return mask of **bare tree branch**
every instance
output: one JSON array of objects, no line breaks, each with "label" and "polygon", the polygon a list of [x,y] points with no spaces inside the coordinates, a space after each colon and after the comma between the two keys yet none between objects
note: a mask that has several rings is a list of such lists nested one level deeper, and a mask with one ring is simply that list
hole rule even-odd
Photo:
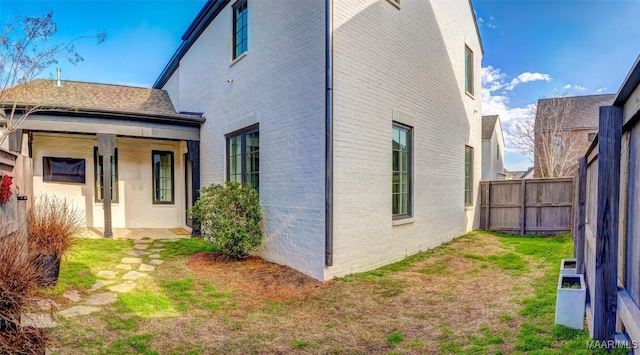
[{"label": "bare tree branch", "polygon": [[510,132],[512,137],[512,144],[524,154],[533,157],[534,164],[538,170],[537,174],[542,177],[562,177],[571,176],[575,168],[576,161],[582,153],[580,142],[572,134],[570,122],[575,103],[571,100],[566,100],[563,95],[545,100],[544,111],[537,115],[539,107],[536,105],[532,107],[532,116],[537,118],[538,122],[530,120],[515,123],[515,132]]},{"label": "bare tree branch", "polygon": [[32,90],[30,83],[46,69],[58,63],[59,59],[66,59],[74,65],[84,60],[75,50],[74,45],[79,39],[96,38],[100,44],[106,39],[106,33],[100,33],[95,36],[83,36],[64,43],[51,43],[57,30],[57,26],[53,19],[53,12],[49,13],[40,17],[22,17],[15,20],[19,25],[0,23],[0,119],[4,127],[0,127],[0,145],[5,141],[9,134],[15,132],[29,115],[36,112],[56,109],[52,107],[47,107],[43,97],[42,102],[23,102],[27,92]]}]

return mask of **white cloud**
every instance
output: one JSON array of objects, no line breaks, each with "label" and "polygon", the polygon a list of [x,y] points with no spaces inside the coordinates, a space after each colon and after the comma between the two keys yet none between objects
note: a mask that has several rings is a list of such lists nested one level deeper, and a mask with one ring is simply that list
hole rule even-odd
[{"label": "white cloud", "polygon": [[572,85],[568,84],[564,86],[563,89],[569,89],[572,87],[570,86]]},{"label": "white cloud", "polygon": [[490,16],[490,20],[494,20],[494,17],[492,16]]},{"label": "white cloud", "polygon": [[[552,77],[548,74],[524,72],[514,78],[509,79],[507,75],[501,71],[501,69],[489,66],[483,68],[481,73],[482,81],[482,99],[483,115],[492,115],[496,114],[500,116],[505,138],[505,153],[510,156],[508,160],[512,161],[520,167],[525,165],[529,166],[531,162],[526,162],[526,158],[522,156],[520,150],[514,147],[511,141],[510,132],[515,131],[515,123],[521,121],[534,119],[532,112],[535,103],[528,104],[520,107],[512,107],[509,96],[513,89],[520,84],[535,81],[551,81]],[[508,168],[514,169],[514,166],[508,166]]]},{"label": "white cloud", "polygon": [[478,20],[479,23],[483,23],[484,22],[483,18],[479,17]]},{"label": "white cloud", "polygon": [[548,82],[552,80],[551,75],[547,74],[525,72],[517,76],[519,81],[523,83],[542,80]]},{"label": "white cloud", "polygon": [[493,24],[489,23],[488,22],[487,27],[494,29],[497,27]]},{"label": "white cloud", "polygon": [[584,91],[588,88],[584,87],[578,85],[574,85],[574,89],[577,91]]},{"label": "white cloud", "polygon": [[603,87],[598,89],[597,88],[596,93],[600,94],[601,93],[608,88],[604,87]]}]

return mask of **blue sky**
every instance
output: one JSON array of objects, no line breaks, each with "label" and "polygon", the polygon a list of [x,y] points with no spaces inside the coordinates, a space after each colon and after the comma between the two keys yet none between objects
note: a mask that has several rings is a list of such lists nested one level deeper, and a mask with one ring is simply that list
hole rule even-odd
[{"label": "blue sky", "polygon": [[[473,0],[484,48],[483,69],[483,114],[500,114],[504,129],[511,130],[514,122],[528,118],[529,106],[540,98],[566,93],[570,95],[585,95],[599,93],[615,93],[640,51],[640,1],[575,1],[569,0],[547,1],[531,0],[527,1]],[[204,4],[206,0],[160,1],[62,1],[58,0],[40,1],[0,0],[0,23],[12,22],[16,15],[42,15],[52,10],[58,26],[57,40],[67,41],[79,36],[92,35],[102,31],[107,31],[107,40],[98,46],[94,40],[81,40],[75,47],[86,60],[75,66],[60,62],[65,80],[90,81],[145,86],[151,86],[181,42],[180,38],[191,21]],[[510,170],[523,170],[532,163],[511,146],[507,134],[506,167]],[[42,76],[48,77],[56,71],[53,67]]]},{"label": "blue sky", "polygon": [[[571,96],[604,93],[616,93],[635,60],[640,53],[640,1],[503,1],[473,0],[485,52],[483,60],[483,114],[500,114],[504,130],[511,131],[515,121],[529,118],[529,105],[534,104],[539,98],[565,94]],[[506,134],[505,164],[508,170],[524,170],[532,164],[529,159],[512,147]]]}]

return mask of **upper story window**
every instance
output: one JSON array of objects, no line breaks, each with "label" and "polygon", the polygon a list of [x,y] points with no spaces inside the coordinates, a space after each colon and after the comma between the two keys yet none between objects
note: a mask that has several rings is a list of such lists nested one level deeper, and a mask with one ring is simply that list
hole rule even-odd
[{"label": "upper story window", "polygon": [[227,180],[249,184],[257,190],[259,189],[259,126],[252,126],[231,134],[227,136]]},{"label": "upper story window", "polygon": [[474,95],[474,75],[473,71],[474,67],[473,54],[472,50],[467,46],[465,46],[465,92],[471,95]]},{"label": "upper story window", "polygon": [[235,59],[247,51],[247,43],[248,27],[247,23],[248,13],[247,0],[238,0],[233,7],[233,59]]},{"label": "upper story window", "polygon": [[392,127],[392,212],[393,218],[403,218],[411,216],[411,198],[412,194],[411,177],[411,164],[412,160],[411,137],[411,128],[406,126],[394,123]]},{"label": "upper story window", "polygon": [[500,146],[498,145],[496,146],[497,150],[497,160],[500,161]]},{"label": "upper story window", "polygon": [[588,133],[588,141],[590,141],[590,142],[594,140],[596,135],[596,133]]}]

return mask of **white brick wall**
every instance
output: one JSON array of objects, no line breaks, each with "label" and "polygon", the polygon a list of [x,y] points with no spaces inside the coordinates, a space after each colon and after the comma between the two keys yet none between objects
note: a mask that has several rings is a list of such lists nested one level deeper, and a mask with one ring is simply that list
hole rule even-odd
[{"label": "white brick wall", "polygon": [[173,105],[177,112],[180,112],[180,87],[179,70],[173,73],[164,86],[163,89],[167,91],[171,100]]},{"label": "white brick wall", "polygon": [[[207,28],[182,59],[174,77],[165,86],[178,110],[203,112],[207,120],[201,130],[201,185],[206,186],[214,182],[220,183],[226,180],[225,135],[256,123],[260,123],[260,197],[266,220],[266,238],[261,254],[266,259],[290,266],[319,279],[324,278],[324,73],[324,1],[259,1],[249,0],[248,54],[231,66],[232,1]],[[179,94],[170,86],[179,81]]]},{"label": "white brick wall", "polygon": [[[399,10],[387,1],[367,0],[335,0],[334,5],[334,122],[335,126],[334,157],[334,266],[325,269],[325,278],[366,270],[401,259],[418,251],[431,248],[462,234],[477,226],[476,208],[464,208],[464,145],[474,147],[474,202],[477,201],[478,183],[481,173],[481,99],[480,76],[481,51],[468,0],[431,1],[403,0]],[[413,186],[414,223],[393,226],[391,200],[391,128],[394,120],[414,127]],[[464,54],[465,44],[474,51],[475,97],[470,97],[464,93]]]},{"label": "white brick wall", "polygon": [[[324,1],[268,1],[249,0],[249,44],[247,56],[231,66],[231,4],[212,22],[183,58],[177,71],[165,86],[178,110],[204,112],[207,121],[201,131],[201,180],[203,186],[225,180],[225,134],[256,123],[260,123],[260,195],[266,219],[266,241],[261,253],[266,259],[290,266],[319,279],[374,268],[439,244],[472,229],[478,223],[474,208],[464,207],[464,146],[474,146],[474,203],[477,199],[477,186],[481,173],[481,123],[480,72],[481,52],[468,0],[403,1],[400,10],[385,0],[334,0],[335,42],[334,103],[334,160],[334,266],[324,268]],[[391,125],[394,120],[414,127],[414,223],[393,227],[391,212]],[[475,53],[475,99],[464,94],[464,51],[466,43]]]},{"label": "white brick wall", "polygon": [[[112,204],[112,227],[117,228],[170,228],[181,227],[185,225],[184,176],[183,158],[184,144],[168,141],[117,137],[116,144],[118,151],[118,186],[119,202]],[[70,198],[78,208],[84,212],[86,217],[86,227],[104,227],[104,214],[101,203],[96,203],[94,197],[94,149],[97,145],[96,137],[92,136],[34,133],[33,148],[33,180],[34,194],[45,193]],[[153,205],[152,200],[152,167],[151,158],[152,150],[174,151],[175,203],[171,205]],[[78,158],[85,159],[85,184],[79,184],[52,182],[43,182],[42,176],[43,168],[41,159],[45,156]]]}]

